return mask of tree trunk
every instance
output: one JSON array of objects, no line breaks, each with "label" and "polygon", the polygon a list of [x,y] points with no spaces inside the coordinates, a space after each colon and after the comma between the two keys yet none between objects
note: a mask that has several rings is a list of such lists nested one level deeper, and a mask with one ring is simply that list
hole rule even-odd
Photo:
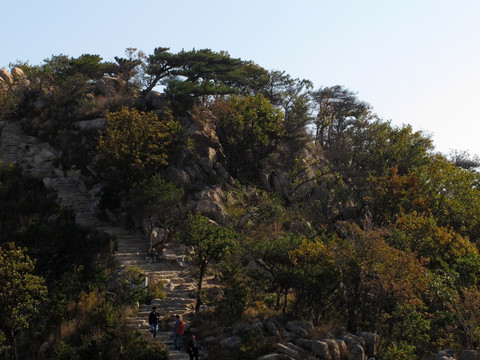
[{"label": "tree trunk", "polygon": [[200,268],[198,285],[197,288],[197,296],[195,308],[195,313],[196,315],[199,311],[201,303],[201,295],[202,285],[206,264],[202,264]]}]

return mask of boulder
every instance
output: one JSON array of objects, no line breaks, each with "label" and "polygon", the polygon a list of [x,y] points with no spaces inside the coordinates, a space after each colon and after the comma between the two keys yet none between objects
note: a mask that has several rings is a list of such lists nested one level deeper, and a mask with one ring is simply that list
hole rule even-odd
[{"label": "boulder", "polygon": [[289,193],[290,185],[284,173],[279,173],[273,172],[271,176],[274,190],[280,195],[286,199],[290,198],[289,197]]},{"label": "boulder", "polygon": [[112,97],[119,89],[125,85],[125,82],[122,80],[117,78],[106,76],[105,76],[95,82],[95,87],[98,92],[102,95],[106,97]]},{"label": "boulder", "polygon": [[357,331],[355,335],[361,337],[365,340],[365,347],[364,347],[366,355],[368,358],[375,357],[377,356],[380,339],[379,335],[371,332],[367,332]]},{"label": "boulder", "polygon": [[266,332],[266,330],[262,322],[259,321],[252,324],[252,330],[261,335],[261,336],[265,336]]},{"label": "boulder", "polygon": [[26,76],[22,69],[17,67],[15,67],[11,70],[11,74],[14,79],[26,79]]},{"label": "boulder", "polygon": [[271,336],[279,336],[280,334],[276,325],[273,320],[269,320],[264,323],[264,326],[268,335]]},{"label": "boulder", "polygon": [[190,177],[187,172],[181,169],[175,168],[177,167],[170,166],[167,170],[166,176],[166,180],[174,183],[178,185],[179,186],[187,188],[191,187],[192,183]]},{"label": "boulder", "polygon": [[473,350],[463,350],[460,356],[460,359],[463,360],[480,360],[480,355],[477,351]]},{"label": "boulder", "polygon": [[340,347],[337,341],[333,339],[322,339],[324,340],[320,340],[324,342],[328,345],[329,350],[332,360],[341,360],[341,354]]},{"label": "boulder", "polygon": [[104,128],[106,122],[106,118],[98,118],[93,120],[88,120],[76,122],[75,121],[74,126],[78,129],[83,131],[88,130],[99,130]]},{"label": "boulder", "polygon": [[435,357],[435,360],[454,360],[456,355],[454,350],[452,349],[446,349],[438,352]]},{"label": "boulder", "polygon": [[196,211],[222,225],[226,224],[228,219],[228,215],[224,209],[220,204],[213,202],[201,202],[196,207]]},{"label": "boulder", "polygon": [[294,359],[285,354],[272,353],[270,354],[264,355],[256,359],[259,360],[290,360]]},{"label": "boulder", "polygon": [[351,359],[354,360],[366,360],[367,358],[365,354],[364,349],[361,345],[357,344],[355,344],[351,350]]},{"label": "boulder", "polygon": [[1,69],[0,70],[0,77],[8,84],[12,84],[13,82],[13,78],[11,74],[4,68],[3,68]]},{"label": "boulder", "polygon": [[283,354],[287,355],[296,360],[303,360],[304,358],[304,356],[298,351],[292,348],[287,346],[280,343],[279,342],[276,346],[276,349],[277,353]]},{"label": "boulder", "polygon": [[321,359],[324,360],[332,360],[327,343],[317,340],[312,340],[312,351],[316,357]]},{"label": "boulder", "polygon": [[220,344],[221,348],[226,349],[235,350],[239,349],[241,341],[241,337],[239,336],[232,336],[221,341]]},{"label": "boulder", "polygon": [[194,194],[194,199],[201,201],[206,201],[210,202],[223,203],[226,201],[225,195],[220,187],[216,185],[200,191]]},{"label": "boulder", "polygon": [[302,336],[306,333],[309,337],[312,333],[313,329],[314,329],[313,324],[311,321],[299,321],[295,320],[297,321],[288,321],[285,326],[286,330],[290,331]]},{"label": "boulder", "polygon": [[349,333],[348,333],[344,335],[342,339],[346,344],[348,349],[351,351],[351,350],[354,346],[358,344],[359,345],[363,348],[365,348],[365,339],[362,337],[357,336]]},{"label": "boulder", "polygon": [[341,360],[350,360],[350,355],[346,344],[343,340],[337,339],[335,339],[339,347],[340,352],[341,356]]},{"label": "boulder", "polygon": [[295,342],[296,345],[308,351],[312,351],[313,345],[313,340],[303,339],[296,339]]},{"label": "boulder", "polygon": [[165,95],[156,91],[150,91],[147,95],[145,99],[147,103],[148,106],[154,109],[161,109],[165,108],[168,102],[168,101]]},{"label": "boulder", "polygon": [[204,154],[200,158],[199,162],[201,167],[205,173],[210,174],[212,171],[215,163],[217,159],[217,154],[216,150],[211,147],[207,147]]},{"label": "boulder", "polygon": [[235,324],[232,331],[233,335],[242,335],[246,334],[251,331],[252,326],[247,322],[240,322]]}]

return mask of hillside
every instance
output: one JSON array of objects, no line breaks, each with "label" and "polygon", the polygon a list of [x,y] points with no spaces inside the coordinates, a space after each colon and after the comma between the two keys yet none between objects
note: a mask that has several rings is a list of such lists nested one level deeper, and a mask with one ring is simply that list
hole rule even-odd
[{"label": "hillside", "polygon": [[[187,353],[172,350],[173,315],[182,314],[187,322],[184,344],[192,333],[200,340],[203,359],[367,359],[420,359],[442,354],[447,358],[474,359],[479,345],[480,201],[478,160],[457,152],[451,159],[437,153],[429,137],[406,126],[396,127],[376,116],[371,106],[340,85],[315,89],[310,81],[292,78],[282,71],[267,71],[257,64],[205,49],[171,53],[164,47],[147,56],[133,49],[113,63],[103,62],[100,56],[85,54],[78,58],[56,55],[36,66],[20,63],[0,72],[0,183],[1,309],[6,316],[0,322],[2,351],[18,358],[47,359],[94,358],[105,359],[188,358]],[[146,322],[152,304],[159,308],[162,318],[160,336],[152,342]],[[30,284],[13,293],[14,281]],[[19,266],[20,278],[10,270]],[[19,311],[35,321],[26,321]]]}]

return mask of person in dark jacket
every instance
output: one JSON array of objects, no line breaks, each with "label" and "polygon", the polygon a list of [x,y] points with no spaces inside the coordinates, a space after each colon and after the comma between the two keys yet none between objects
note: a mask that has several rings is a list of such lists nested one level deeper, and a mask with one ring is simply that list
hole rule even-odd
[{"label": "person in dark jacket", "polygon": [[192,335],[190,340],[187,346],[187,353],[189,354],[190,358],[190,360],[197,360],[199,359],[199,355],[198,350],[199,352],[199,346],[197,341],[195,337],[195,335]]},{"label": "person in dark jacket", "polygon": [[155,338],[157,332],[159,320],[159,315],[157,311],[156,313],[156,307],[154,306],[153,305],[152,310],[149,315],[149,324],[151,328],[151,330],[150,330],[153,335],[153,338]]}]

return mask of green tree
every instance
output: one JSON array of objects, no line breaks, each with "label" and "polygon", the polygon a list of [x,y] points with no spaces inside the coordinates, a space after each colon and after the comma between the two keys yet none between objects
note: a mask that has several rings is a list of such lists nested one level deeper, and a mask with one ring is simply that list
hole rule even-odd
[{"label": "green tree", "polygon": [[176,145],[180,143],[182,131],[179,123],[167,115],[162,119],[152,112],[141,112],[133,108],[123,107],[120,111],[107,113],[107,123],[104,130],[99,133],[97,149],[101,157],[99,161],[99,165],[115,166],[121,176],[126,178],[130,184],[146,178],[168,164],[169,158]]},{"label": "green tree", "polygon": [[285,132],[282,124],[283,118],[281,111],[273,107],[269,101],[263,96],[247,96],[243,97],[233,96],[227,99],[217,99],[211,103],[196,108],[193,116],[194,120],[203,123],[210,123],[215,129],[227,159],[227,167],[232,175],[242,180],[257,181],[262,161],[277,148]]},{"label": "green tree", "polygon": [[237,244],[238,234],[224,227],[218,225],[207,218],[199,214],[189,214],[184,228],[180,235],[182,242],[186,245],[191,247],[188,257],[191,263],[198,271],[197,299],[195,309],[196,313],[198,312],[201,304],[201,295],[203,280],[206,271],[209,266],[219,263],[235,252],[237,248]]},{"label": "green tree", "polygon": [[7,336],[7,340],[12,349],[12,356],[17,359],[17,349],[16,342],[18,334],[24,329],[28,328],[32,322],[32,318],[39,312],[39,306],[46,297],[47,291],[43,278],[33,274],[35,264],[26,253],[26,249],[16,247],[13,243],[9,243],[6,247],[0,247],[0,308],[2,312],[2,316],[0,320],[0,330]]},{"label": "green tree", "polygon": [[149,179],[144,180],[134,185],[134,190],[130,196],[129,204],[133,212],[137,214],[147,221],[147,239],[149,243],[149,250],[153,249],[152,238],[152,232],[155,226],[161,225],[165,231],[164,245],[173,223],[178,216],[177,210],[180,205],[182,197],[184,192],[182,188],[178,188],[175,184],[165,181],[159,174],[155,174]]}]

